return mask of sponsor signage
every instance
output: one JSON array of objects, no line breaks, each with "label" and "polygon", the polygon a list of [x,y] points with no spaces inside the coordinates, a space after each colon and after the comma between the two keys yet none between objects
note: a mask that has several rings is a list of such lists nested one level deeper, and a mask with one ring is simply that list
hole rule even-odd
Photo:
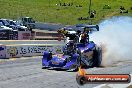
[{"label": "sponsor signage", "polygon": [[6,46],[6,57],[8,58],[13,57],[17,57],[32,56],[36,56],[43,55],[43,52],[46,51],[52,52],[53,54],[56,53],[61,53],[62,51],[62,46],[57,45],[53,46],[39,45],[29,44],[31,45],[21,45],[13,46],[9,45],[11,46]]}]

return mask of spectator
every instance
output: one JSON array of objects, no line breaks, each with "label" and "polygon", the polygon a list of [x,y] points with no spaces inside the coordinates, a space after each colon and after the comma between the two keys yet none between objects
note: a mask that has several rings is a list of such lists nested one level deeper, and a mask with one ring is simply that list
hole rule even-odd
[{"label": "spectator", "polygon": [[130,7],[130,10],[132,10],[132,7]]},{"label": "spectator", "polygon": [[66,3],[64,3],[63,6],[66,6]]},{"label": "spectator", "polygon": [[95,13],[93,12],[90,13],[90,18],[94,18],[95,17]]},{"label": "spectator", "polygon": [[120,6],[120,10],[125,10],[124,6]]},{"label": "spectator", "polygon": [[63,6],[61,5],[63,4],[59,3],[60,6]]}]

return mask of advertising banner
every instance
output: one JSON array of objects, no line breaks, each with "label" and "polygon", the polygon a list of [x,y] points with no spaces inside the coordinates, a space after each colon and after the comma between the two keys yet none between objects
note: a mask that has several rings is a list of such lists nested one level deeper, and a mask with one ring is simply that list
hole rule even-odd
[{"label": "advertising banner", "polygon": [[53,45],[51,46],[47,45],[43,45],[45,44],[41,45],[30,44],[28,45],[12,45],[6,46],[6,58],[17,57],[32,56],[36,56],[43,55],[43,52],[46,51],[52,52],[53,54],[56,53],[61,53],[62,51],[62,46],[60,45]]}]

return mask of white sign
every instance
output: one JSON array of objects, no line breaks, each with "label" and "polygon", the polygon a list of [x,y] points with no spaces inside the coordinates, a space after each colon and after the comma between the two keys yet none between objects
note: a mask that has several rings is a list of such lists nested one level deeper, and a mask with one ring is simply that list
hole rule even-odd
[{"label": "white sign", "polygon": [[44,51],[49,51],[53,53],[53,54],[56,53],[62,53],[62,46],[61,45],[57,45],[53,46],[52,44],[52,46],[46,45],[37,45],[32,44],[28,45],[14,45],[6,46],[6,58],[15,57],[31,56],[34,56],[43,55]]}]

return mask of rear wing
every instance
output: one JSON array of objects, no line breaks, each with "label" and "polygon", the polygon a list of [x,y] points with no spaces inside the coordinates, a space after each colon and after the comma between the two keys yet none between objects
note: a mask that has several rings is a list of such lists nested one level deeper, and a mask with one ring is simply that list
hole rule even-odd
[{"label": "rear wing", "polygon": [[[58,30],[57,32],[62,34],[66,34],[70,32],[72,33],[70,34],[75,34],[78,30],[80,31],[84,31],[81,29],[87,29],[87,31],[92,31],[90,32],[94,31],[99,31],[99,26],[97,25],[92,25],[82,24],[78,24],[74,26],[68,26]],[[95,30],[95,29],[96,29],[97,30]]]},{"label": "rear wing", "polygon": [[[91,31],[91,29],[96,28],[97,31],[99,31],[99,26],[97,25],[93,25],[81,24],[77,24],[76,27],[87,28],[89,28]],[[92,31],[94,31],[93,29]]]}]

